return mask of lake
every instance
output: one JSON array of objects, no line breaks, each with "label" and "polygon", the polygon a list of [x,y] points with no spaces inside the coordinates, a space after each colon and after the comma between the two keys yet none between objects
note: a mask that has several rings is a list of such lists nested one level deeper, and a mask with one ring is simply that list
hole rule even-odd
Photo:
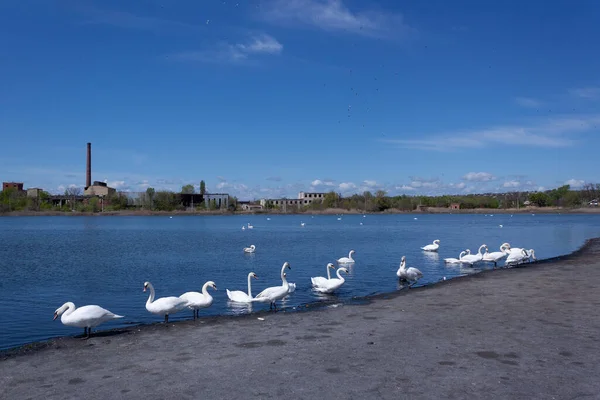
[{"label": "lake", "polygon": [[[57,336],[82,334],[83,329],[63,326],[59,319],[52,321],[54,311],[65,302],[72,301],[77,306],[97,304],[125,317],[121,320],[101,325],[99,329],[163,321],[162,317],[151,314],[144,309],[148,294],[143,292],[143,283],[148,280],[155,286],[157,297],[179,295],[189,290],[198,291],[207,280],[215,281],[218,291],[212,291],[214,302],[211,307],[200,311],[200,317],[208,315],[246,313],[270,308],[268,304],[256,304],[251,307],[231,305],[224,289],[247,291],[247,274],[253,270],[260,278],[253,281],[253,295],[267,287],[281,284],[280,272],[283,262],[288,261],[292,268],[287,271],[288,281],[296,283],[298,289],[277,305],[289,309],[324,299],[348,300],[354,297],[402,289],[396,276],[400,258],[406,255],[407,265],[419,268],[425,274],[418,284],[425,284],[479,271],[492,265],[463,268],[445,265],[443,258],[458,257],[459,252],[468,247],[474,254],[483,242],[494,252],[505,241],[515,247],[534,248],[538,260],[573,252],[589,238],[600,236],[600,215],[411,215],[395,215],[365,215],[326,216],[294,215],[134,217],[0,217],[0,348],[4,349]],[[326,276],[326,264],[346,255],[354,248],[356,262],[337,295],[319,295],[311,289],[310,276]],[[435,239],[441,240],[439,253],[425,253],[419,249]],[[192,311],[185,310],[169,317],[170,321],[192,318]],[[255,254],[245,254],[242,249],[253,244],[257,247]],[[253,224],[253,229],[240,229],[248,223]]]}]

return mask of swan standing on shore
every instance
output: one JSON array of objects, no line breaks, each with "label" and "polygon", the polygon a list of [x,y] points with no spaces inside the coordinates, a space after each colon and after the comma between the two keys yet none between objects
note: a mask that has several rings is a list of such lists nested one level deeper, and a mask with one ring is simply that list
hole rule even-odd
[{"label": "swan standing on shore", "polygon": [[196,292],[187,292],[179,296],[179,298],[186,301],[186,307],[193,311],[193,319],[196,320],[199,316],[199,309],[204,308],[211,306],[213,302],[213,298],[208,292],[208,287],[211,287],[215,290],[217,290],[216,284],[212,281],[207,281],[202,288],[202,293]]},{"label": "swan standing on shore", "polygon": [[254,272],[250,272],[247,278],[248,282],[248,294],[240,290],[232,291],[226,290],[227,295],[230,300],[235,302],[244,303],[252,303],[253,299],[251,291],[251,278],[258,279],[258,276]]},{"label": "swan standing on shore", "polygon": [[285,269],[287,268],[291,270],[291,265],[290,267],[289,262],[285,262],[282,267],[281,272],[282,285],[280,286],[269,287],[265,289],[261,292],[255,296],[255,301],[262,302],[270,302],[270,309],[274,308],[276,311],[276,301],[285,298],[289,293],[289,286],[286,278]]},{"label": "swan standing on shore", "polygon": [[255,247],[256,249],[255,245],[251,245],[250,247],[246,247],[242,250],[244,250],[244,252],[249,253],[254,253],[255,251]]},{"label": "swan standing on shore", "polygon": [[440,240],[438,239],[436,240],[434,240],[432,244],[429,244],[423,247],[421,247],[422,250],[427,251],[438,251],[439,247]]},{"label": "swan standing on shore", "polygon": [[401,280],[406,281],[410,283],[409,287],[417,283],[418,279],[420,279],[423,275],[421,271],[414,267],[406,268],[406,257],[402,255],[402,257],[399,269],[397,271],[397,275]]},{"label": "swan standing on shore", "polygon": [[88,305],[77,308],[73,302],[66,302],[54,312],[53,320],[60,316],[62,324],[68,326],[84,328],[84,334],[87,340],[90,336],[92,328],[110,320],[115,319],[123,318],[123,316],[115,314],[97,305]]},{"label": "swan standing on shore", "polygon": [[470,254],[466,255],[461,258],[461,262],[469,264],[473,264],[482,260],[483,257],[482,250],[483,249],[488,247],[484,244],[482,244],[479,248],[478,253],[474,255]]},{"label": "swan standing on shore", "polygon": [[464,255],[466,255],[470,254],[470,250],[469,249],[462,251],[459,255],[458,259],[456,258],[446,258],[444,259],[445,263],[460,263]]},{"label": "swan standing on shore", "polygon": [[355,261],[352,257],[352,256],[355,252],[355,250],[350,250],[348,257],[343,257],[338,259],[337,262],[340,263],[346,264],[349,263],[354,263]]},{"label": "swan standing on shore", "polygon": [[510,254],[510,244],[508,243],[503,243],[500,247],[501,252],[492,252],[490,253],[486,245],[486,250],[484,254],[482,259],[483,261],[492,262],[494,263],[494,266],[497,266],[497,261],[498,261],[507,256]]},{"label": "swan standing on shore", "polygon": [[327,274],[327,278],[321,277],[311,277],[311,281],[313,286],[318,286],[322,285],[326,282],[331,279],[330,269],[335,269],[335,267],[332,263],[328,263],[326,267]]},{"label": "swan standing on shore", "polygon": [[[338,289],[345,283],[345,279],[340,275],[340,270],[348,274],[348,270],[343,267],[336,270],[337,279],[335,278],[324,280],[317,285],[313,285],[315,290],[321,293],[331,293]],[[329,272],[329,267],[328,270]]]},{"label": "swan standing on shore", "polygon": [[155,291],[153,285],[148,281],[144,283],[144,293],[148,289],[150,290],[150,294],[146,304],[147,311],[157,315],[164,315],[165,321],[163,322],[168,323],[169,314],[173,314],[184,309],[186,306],[186,300],[180,298],[175,296],[172,296],[155,299]]}]

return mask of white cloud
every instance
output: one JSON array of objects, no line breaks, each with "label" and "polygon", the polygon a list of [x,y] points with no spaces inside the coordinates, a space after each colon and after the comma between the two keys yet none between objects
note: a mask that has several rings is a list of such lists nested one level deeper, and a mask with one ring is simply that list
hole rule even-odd
[{"label": "white cloud", "polygon": [[563,184],[568,185],[570,185],[571,188],[580,188],[584,186],[585,182],[584,180],[573,179],[569,179]]},{"label": "white cloud", "polygon": [[520,106],[528,108],[536,108],[541,106],[542,104],[541,102],[537,100],[532,98],[522,97],[517,97],[514,102]]},{"label": "white cloud", "polygon": [[188,51],[175,54],[171,56],[174,60],[203,62],[212,63],[223,63],[242,64],[254,61],[257,56],[274,55],[280,54],[283,50],[283,45],[272,36],[265,34],[261,34],[250,37],[247,41],[233,44],[229,43],[221,43],[213,48],[196,51]]},{"label": "white cloud", "polygon": [[587,99],[595,99],[600,98],[600,87],[586,87],[584,88],[578,88],[570,90],[571,95],[582,98]]},{"label": "white cloud", "polygon": [[356,189],[357,187],[354,183],[350,182],[343,182],[338,185],[339,190],[343,193]]},{"label": "white cloud", "polygon": [[474,182],[487,182],[496,179],[491,173],[483,172],[470,172],[463,176],[463,180]]},{"label": "white cloud", "polygon": [[466,187],[466,183],[462,182],[458,183],[459,184],[450,183],[448,186],[451,188],[461,189],[465,189]]},{"label": "white cloud", "polygon": [[417,189],[411,186],[406,185],[402,185],[400,186],[396,186],[395,189],[402,192],[411,192],[416,190]]},{"label": "white cloud", "polygon": [[405,23],[402,15],[371,10],[359,12],[350,10],[341,0],[272,0],[263,4],[260,9],[260,15],[265,21],[287,26],[293,25],[304,26],[310,26],[327,31],[340,31],[364,36],[381,37],[401,37],[414,30]]},{"label": "white cloud", "polygon": [[333,181],[329,180],[324,180],[316,179],[311,182],[311,186],[314,187],[324,187],[322,186],[330,187],[334,187],[335,185],[335,183]]},{"label": "white cloud", "polygon": [[558,148],[572,146],[577,143],[575,135],[579,133],[584,133],[597,130],[597,126],[600,122],[600,114],[596,115],[580,116],[547,119],[528,125],[502,126],[470,131],[455,132],[436,135],[423,139],[396,139],[380,140],[383,142],[395,144],[400,147],[424,150],[447,151],[462,149],[477,149],[499,145],[514,146],[525,146],[547,148]]},{"label": "white cloud", "polygon": [[379,186],[377,182],[373,180],[367,180],[363,181],[363,183],[366,187],[372,188],[375,188]]},{"label": "white cloud", "polygon": [[521,186],[521,182],[514,180],[510,180],[512,181],[507,181],[503,183],[503,187],[506,188],[517,188]]}]

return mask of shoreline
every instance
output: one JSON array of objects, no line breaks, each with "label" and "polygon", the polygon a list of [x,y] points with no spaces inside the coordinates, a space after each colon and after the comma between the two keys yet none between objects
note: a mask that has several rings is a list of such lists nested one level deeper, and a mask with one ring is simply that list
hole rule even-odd
[{"label": "shoreline", "polygon": [[217,316],[165,324],[157,323],[98,333],[88,341],[66,336],[47,342],[45,347],[0,356],[0,398],[73,398],[102,399],[124,395],[129,398],[197,398],[199,393],[212,398],[318,398],[328,396],[336,398],[556,398],[593,397],[600,393],[600,361],[596,356],[600,350],[600,301],[596,298],[600,285],[600,238],[594,238],[570,254],[509,268],[499,268],[410,289],[367,296],[366,300],[320,307],[309,312],[262,312],[236,316]]},{"label": "shoreline", "polygon": [[[553,257],[515,265],[510,267],[497,267],[493,269],[487,269],[471,274],[459,276],[445,280],[440,280],[411,288],[362,296],[354,296],[349,299],[316,300],[293,308],[283,308],[277,313],[301,313],[315,311],[337,305],[361,305],[370,304],[377,300],[384,299],[393,299],[423,290],[433,289],[439,286],[447,285],[455,281],[467,281],[479,275],[492,274],[502,270],[507,270],[536,267],[575,259],[586,256],[586,251],[594,246],[600,247],[600,237],[588,239],[577,249],[570,253]],[[5,349],[0,349],[0,362],[5,359],[42,350],[59,345],[59,341],[77,339],[81,334],[51,337],[46,340],[28,343]],[[201,317],[202,321],[214,323],[235,319],[254,318],[273,314],[270,310],[262,310],[237,315],[227,314],[205,316]],[[136,324],[132,322],[129,327],[125,327],[94,331],[93,335],[101,337],[125,333],[132,330],[138,330],[164,325],[162,321],[158,322]],[[169,325],[187,324],[194,321],[186,320],[169,321]]]},{"label": "shoreline", "polygon": [[531,207],[516,209],[464,209],[454,210],[443,208],[430,207],[424,210],[416,210],[410,211],[391,209],[379,212],[366,212],[362,210],[331,209],[319,210],[311,210],[295,212],[283,212],[278,210],[258,211],[235,211],[217,210],[195,211],[162,211],[140,210],[128,210],[97,212],[74,212],[52,211],[16,211],[0,213],[0,217],[45,216],[66,216],[70,217],[85,216],[207,216],[261,215],[359,215],[363,214],[370,215],[380,215],[403,214],[413,215],[434,214],[600,214],[600,207],[569,208],[553,207]]}]

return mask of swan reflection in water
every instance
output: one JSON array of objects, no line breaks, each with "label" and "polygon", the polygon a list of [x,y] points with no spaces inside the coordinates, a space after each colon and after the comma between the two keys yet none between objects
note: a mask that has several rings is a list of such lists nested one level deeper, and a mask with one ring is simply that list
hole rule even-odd
[{"label": "swan reflection in water", "polygon": [[422,253],[424,258],[428,261],[431,262],[436,262],[436,264],[439,260],[439,253],[437,252],[430,251],[426,251]]}]

